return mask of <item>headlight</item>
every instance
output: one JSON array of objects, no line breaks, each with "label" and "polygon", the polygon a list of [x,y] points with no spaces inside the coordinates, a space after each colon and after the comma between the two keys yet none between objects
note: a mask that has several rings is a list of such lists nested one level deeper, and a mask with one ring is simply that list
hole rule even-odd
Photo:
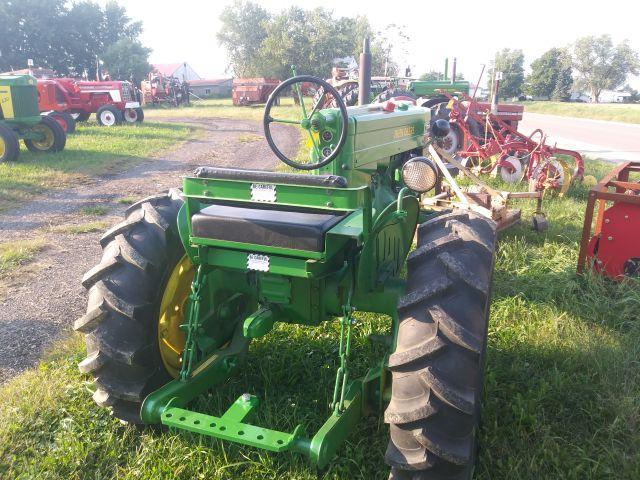
[{"label": "headlight", "polygon": [[405,185],[412,190],[419,193],[423,193],[433,189],[437,182],[438,176],[438,172],[436,167],[433,162],[425,157],[415,157],[405,163],[402,169],[402,178]]}]

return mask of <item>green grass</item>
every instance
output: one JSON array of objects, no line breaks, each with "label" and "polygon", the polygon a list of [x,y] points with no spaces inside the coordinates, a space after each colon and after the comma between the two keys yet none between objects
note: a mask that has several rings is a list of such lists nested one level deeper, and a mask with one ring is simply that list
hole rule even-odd
[{"label": "green grass", "polygon": [[107,214],[109,210],[109,208],[104,206],[96,205],[98,206],[93,206],[85,207],[80,210],[81,213],[88,216],[103,216]]},{"label": "green grass", "polygon": [[[525,223],[501,234],[494,280],[481,436],[482,447],[476,478],[527,480],[554,479],[640,479],[640,318],[640,284],[614,284],[594,276],[579,278],[574,273],[587,189],[577,185],[563,198],[546,201],[546,210],[552,226],[544,235],[533,233]],[[253,480],[274,479],[304,480],[387,479],[388,470],[383,461],[388,429],[378,418],[368,418],[359,423],[329,468],[319,474],[308,468],[302,458],[294,454],[273,454],[192,435],[148,429],[141,431],[120,424],[91,402],[92,385],[89,378],[78,373],[75,364],[83,358],[82,341],[76,336],[54,347],[50,356],[38,367],[15,378],[0,389],[0,478],[61,480],[106,479],[170,479]],[[278,325],[270,335],[254,342],[246,362],[227,385],[198,400],[193,408],[219,415],[242,392],[252,392],[262,399],[256,423],[288,431],[303,422],[312,433],[324,420],[335,374],[338,326],[335,321],[316,328]],[[381,347],[367,341],[367,335],[384,329],[386,319],[360,314],[353,345],[353,375],[360,375],[381,353]],[[611,164],[588,162],[588,173],[601,177]],[[523,202],[525,219],[532,213],[532,205]]]},{"label": "green grass", "polygon": [[62,225],[56,226],[51,228],[50,231],[56,233],[82,234],[86,233],[101,232],[106,230],[111,224],[110,222],[106,221],[94,221],[75,225]]},{"label": "green grass", "polygon": [[17,241],[0,243],[0,279],[4,278],[10,275],[15,269],[32,261],[36,254],[44,248],[44,243],[43,239],[39,238],[38,239]]},{"label": "green grass", "polygon": [[122,171],[140,162],[152,154],[188,138],[193,127],[167,123],[148,122],[140,125],[112,127],[99,127],[95,124],[79,125],[76,133],[68,137],[65,150],[56,154],[32,153],[22,147],[18,161],[9,163],[0,163],[0,211],[14,206],[50,189],[67,187],[85,180],[91,176]]},{"label": "green grass", "polygon": [[532,102],[523,102],[526,112],[548,114],[593,119],[622,122],[636,124],[640,124],[640,104],[606,104],[574,103],[543,101],[536,101]]},{"label": "green grass", "polygon": [[[233,106],[231,99],[205,99],[205,100],[194,102],[187,106],[176,108],[153,107],[145,109],[145,119],[186,118],[196,118],[209,117],[239,119],[247,120],[262,121],[264,110],[264,105],[257,105],[242,107]],[[294,106],[292,99],[287,98],[283,98],[279,107],[274,107],[274,111],[285,113],[294,113],[299,115],[301,111],[299,107]],[[305,102],[311,103],[311,99],[305,99]]]}]

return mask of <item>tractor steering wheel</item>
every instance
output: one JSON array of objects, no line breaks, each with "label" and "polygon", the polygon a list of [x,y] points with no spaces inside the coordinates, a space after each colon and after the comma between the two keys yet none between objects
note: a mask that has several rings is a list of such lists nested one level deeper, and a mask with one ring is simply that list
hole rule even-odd
[{"label": "tractor steering wheel", "polygon": [[[300,75],[291,78],[279,84],[269,97],[265,108],[263,121],[265,137],[270,147],[276,156],[286,164],[294,168],[304,170],[313,170],[327,165],[337,157],[347,138],[348,122],[348,116],[346,106],[342,98],[336,89],[327,82],[317,77],[306,75]],[[271,131],[271,123],[280,123],[298,125],[308,133],[312,147],[319,161],[315,163],[299,163],[287,157],[274,142]],[[341,126],[340,135],[336,143],[331,143],[330,147],[320,148],[318,134],[318,120],[323,119],[318,112],[323,106],[328,95],[332,96],[340,112],[341,120]],[[280,93],[292,85],[293,92],[302,109],[302,118],[299,120],[276,118],[271,117],[271,110],[273,106],[278,104]],[[303,83],[310,83],[318,86],[320,90],[313,105],[311,112],[307,116],[301,85]]]}]

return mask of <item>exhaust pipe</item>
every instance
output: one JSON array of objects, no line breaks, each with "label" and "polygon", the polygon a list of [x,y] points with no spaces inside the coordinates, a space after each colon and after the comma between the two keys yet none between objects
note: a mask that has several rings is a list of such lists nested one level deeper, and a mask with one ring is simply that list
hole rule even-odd
[{"label": "exhaust pipe", "polygon": [[358,101],[359,105],[365,105],[370,103],[371,85],[371,70],[372,56],[370,52],[370,43],[368,38],[365,38],[363,44],[363,50],[360,56],[359,77],[359,94]]},{"label": "exhaust pipe", "polygon": [[454,84],[456,80],[457,66],[457,59],[455,56],[453,59],[452,74],[451,83]]}]

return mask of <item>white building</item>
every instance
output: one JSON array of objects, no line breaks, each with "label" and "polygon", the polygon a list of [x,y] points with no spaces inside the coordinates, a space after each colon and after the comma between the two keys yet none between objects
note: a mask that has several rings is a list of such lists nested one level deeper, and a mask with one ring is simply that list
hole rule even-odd
[{"label": "white building", "polygon": [[199,80],[202,78],[185,62],[180,63],[160,64],[152,65],[154,70],[166,77],[175,77],[181,81],[186,81]]}]

